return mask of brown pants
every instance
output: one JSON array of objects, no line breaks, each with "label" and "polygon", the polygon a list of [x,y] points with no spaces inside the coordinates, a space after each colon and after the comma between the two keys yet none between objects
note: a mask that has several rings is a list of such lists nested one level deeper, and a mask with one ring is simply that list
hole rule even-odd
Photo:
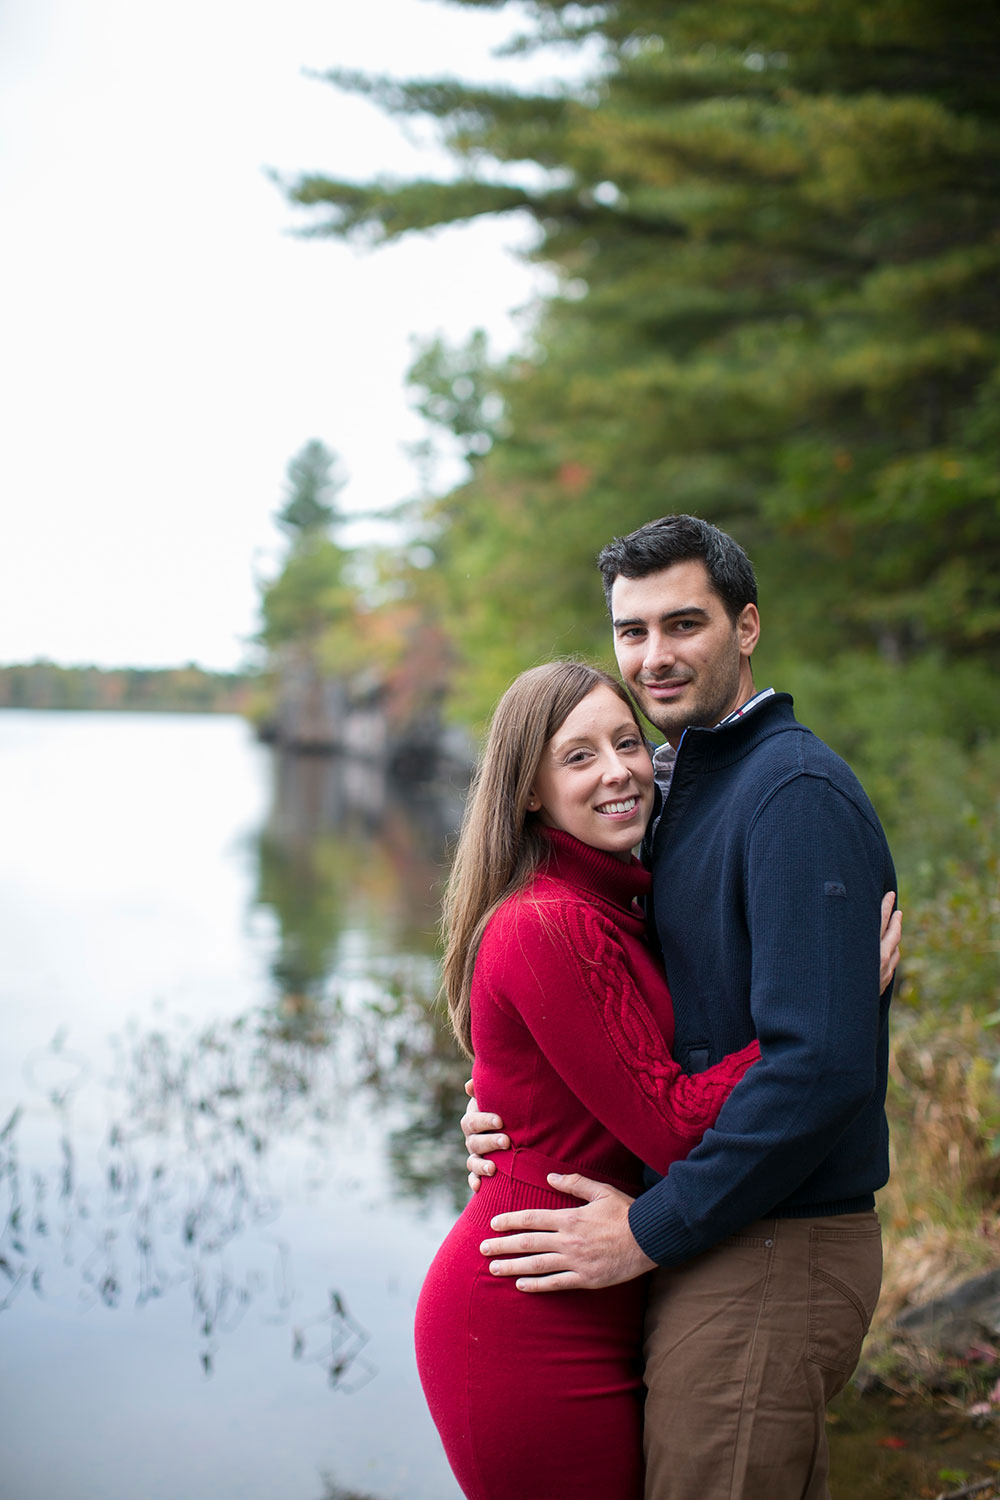
[{"label": "brown pants", "polygon": [[828,1464],[824,1409],[853,1373],[878,1299],[882,1266],[880,1225],[874,1212],[810,1219],[761,1220],[683,1266],[654,1273],[646,1321],[645,1500],[826,1500]]}]

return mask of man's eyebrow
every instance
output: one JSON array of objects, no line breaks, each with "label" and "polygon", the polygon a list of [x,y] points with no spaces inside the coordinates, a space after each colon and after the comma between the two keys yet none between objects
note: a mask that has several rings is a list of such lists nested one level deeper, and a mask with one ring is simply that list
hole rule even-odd
[{"label": "man's eyebrow", "polygon": [[[705,619],[709,619],[709,612],[701,606],[689,605],[665,612],[655,618],[661,623],[667,622],[677,618],[695,616]],[[648,621],[643,617],[630,617],[628,618],[614,618],[612,622],[615,629],[619,629],[637,625],[645,625]]]}]

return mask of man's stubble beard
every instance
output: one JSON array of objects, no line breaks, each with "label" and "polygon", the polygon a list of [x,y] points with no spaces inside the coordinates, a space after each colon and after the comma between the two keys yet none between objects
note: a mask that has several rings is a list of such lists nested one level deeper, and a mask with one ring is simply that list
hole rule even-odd
[{"label": "man's stubble beard", "polygon": [[737,645],[732,670],[720,666],[717,670],[701,670],[693,680],[694,698],[688,704],[674,707],[651,700],[644,695],[640,698],[636,696],[636,689],[632,688],[632,695],[646,719],[672,743],[676,743],[687,727],[715,728],[736,703],[739,695],[741,659]]}]

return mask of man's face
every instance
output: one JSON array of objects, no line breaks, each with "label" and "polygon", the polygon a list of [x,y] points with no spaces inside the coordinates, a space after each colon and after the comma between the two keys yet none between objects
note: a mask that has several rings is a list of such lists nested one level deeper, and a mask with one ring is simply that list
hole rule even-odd
[{"label": "man's face", "polygon": [[713,727],[754,693],[749,661],[759,635],[759,617],[755,606],[748,604],[735,623],[730,619],[700,560],[681,561],[641,579],[616,578],[612,590],[612,615],[616,655],[621,676],[647,718],[675,745],[687,726]]}]

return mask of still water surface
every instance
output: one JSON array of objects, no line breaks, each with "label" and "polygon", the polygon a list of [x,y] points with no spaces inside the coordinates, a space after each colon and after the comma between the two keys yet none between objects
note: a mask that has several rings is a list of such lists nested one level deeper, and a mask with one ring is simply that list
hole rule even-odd
[{"label": "still water surface", "polygon": [[4,1499],[199,1500],[454,1500],[458,1494],[423,1406],[411,1352],[411,1318],[423,1273],[464,1194],[457,1126],[464,1070],[426,1008],[435,983],[433,937],[444,840],[459,807],[393,796],[377,775],[316,760],[284,761],[256,744],[243,722],[226,717],[0,713],[0,1396]]},{"label": "still water surface", "polygon": [[[424,1271],[466,1193],[457,1125],[465,1070],[427,1006],[435,987],[434,936],[445,841],[459,821],[461,787],[442,800],[395,793],[364,766],[275,757],[236,718],[0,712],[0,1497],[10,1500],[459,1500],[419,1392],[411,1347],[411,1319]],[[847,1405],[833,1425],[834,1496],[890,1500],[940,1493],[945,1477],[988,1472],[990,1436],[924,1412]]]}]

